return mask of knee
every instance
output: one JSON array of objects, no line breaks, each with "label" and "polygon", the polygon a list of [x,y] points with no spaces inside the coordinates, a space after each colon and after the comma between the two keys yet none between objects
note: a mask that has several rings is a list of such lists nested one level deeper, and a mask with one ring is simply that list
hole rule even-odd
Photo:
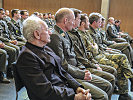
[{"label": "knee", "polygon": [[0,52],[0,54],[2,57],[6,57],[7,56],[7,52],[6,51],[1,49]]},{"label": "knee", "polygon": [[117,71],[113,66],[112,68],[112,73],[116,78],[117,76]]}]

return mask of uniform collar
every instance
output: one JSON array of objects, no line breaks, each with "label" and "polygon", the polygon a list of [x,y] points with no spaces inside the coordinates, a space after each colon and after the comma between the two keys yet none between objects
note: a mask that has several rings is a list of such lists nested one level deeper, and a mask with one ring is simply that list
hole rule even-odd
[{"label": "uniform collar", "polygon": [[55,25],[54,28],[61,36],[65,37],[65,33],[67,33],[63,31],[59,26]]}]

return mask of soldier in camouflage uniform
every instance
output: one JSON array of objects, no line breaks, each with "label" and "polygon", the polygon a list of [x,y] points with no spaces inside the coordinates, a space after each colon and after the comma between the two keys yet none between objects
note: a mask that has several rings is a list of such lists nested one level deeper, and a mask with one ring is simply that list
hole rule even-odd
[{"label": "soldier in camouflage uniform", "polygon": [[[124,99],[127,100],[132,100],[132,98],[129,94],[128,96],[128,80],[129,78],[133,78],[133,73],[131,69],[131,67],[127,58],[125,54],[110,54],[106,52],[101,51],[97,45],[97,52],[93,52],[93,55],[97,55],[96,58],[98,57],[99,59],[99,57],[106,58],[112,61],[113,61],[119,65],[116,69],[117,69],[117,83],[119,90],[120,93],[119,100],[123,99],[124,100]],[[93,41],[90,43],[96,43],[94,42],[98,40],[97,32],[97,28],[100,28],[101,22],[100,16],[95,14],[93,16],[92,14],[89,18],[90,25],[90,29],[88,30],[87,34],[88,36],[89,34],[91,39],[89,40]]]},{"label": "soldier in camouflage uniform", "polygon": [[20,47],[24,45],[26,41],[24,37],[23,38],[22,27],[21,20],[20,19],[21,17],[19,9],[14,9],[12,11],[11,10],[12,18],[10,22],[7,22],[8,27],[11,33],[13,33],[14,37],[18,40],[16,41],[20,41],[19,44]]},{"label": "soldier in camouflage uniform", "polygon": [[9,55],[8,61],[7,72],[7,77],[13,78],[11,77],[13,77],[11,71],[11,64],[16,61],[17,57],[19,53],[19,49],[20,51],[19,47],[18,47],[12,43],[16,42],[13,40],[12,42],[11,37],[11,35],[9,31],[5,21],[1,20],[3,19],[3,16],[5,13],[3,8],[0,8],[0,40],[3,42],[4,46],[2,49],[6,50],[8,55]]},{"label": "soldier in camouflage uniform", "polygon": [[[54,27],[54,28],[53,32],[51,36],[51,42],[47,45],[61,58],[62,62],[62,67],[82,84],[86,89],[89,88],[93,98],[96,100],[108,100],[108,97],[109,96],[111,96],[112,92],[112,87],[111,83],[106,80],[102,78],[92,74],[86,70],[84,65],[79,62],[76,58],[76,56],[74,52],[73,43],[67,32],[68,31],[72,30],[72,29],[74,22],[74,15],[73,11],[68,8],[62,8],[58,10],[55,17],[57,26],[56,24]],[[90,81],[87,81],[89,77]],[[91,78],[91,74],[92,76],[92,81]],[[84,69],[84,70],[82,69],[83,67]],[[107,89],[111,88],[110,89],[110,90]],[[105,90],[106,92],[106,93],[104,92]],[[85,76],[88,75],[87,77]],[[105,88],[106,86],[106,90]],[[108,96],[106,95],[108,94]]]},{"label": "soldier in camouflage uniform", "polygon": [[21,17],[21,23],[22,25],[23,21],[29,17],[29,14],[27,10],[22,10],[20,11]]},{"label": "soldier in camouflage uniform", "polygon": [[[14,36],[13,34],[12,36],[12,32],[10,32],[7,25],[5,21],[1,20],[3,19],[3,16],[1,16],[0,20],[1,18],[0,23],[1,29],[0,40],[7,45],[16,49],[16,53],[18,56],[20,49],[17,45],[19,45],[19,43],[17,43],[17,41]],[[4,13],[4,9],[2,8],[1,7],[0,12]]]},{"label": "soldier in camouflage uniform", "polygon": [[100,32],[99,33],[101,36],[101,38],[100,38],[102,42],[102,45],[103,43],[104,47],[107,47],[117,49],[122,51],[122,53],[124,53],[127,57],[129,61],[131,66],[133,66],[132,63],[133,55],[133,51],[131,45],[127,42],[117,43],[114,41],[109,41],[107,38],[106,33],[102,28],[104,28],[105,23],[105,19],[103,18],[102,18],[101,29],[99,29]]},{"label": "soldier in camouflage uniform", "polygon": [[[115,78],[112,77],[116,76],[116,69],[112,67],[96,63],[96,64],[91,61],[90,60],[90,59],[94,59],[93,58],[89,58],[89,59],[89,61],[87,57],[87,53],[86,51],[83,42],[82,44],[82,39],[81,39],[79,34],[75,28],[79,27],[80,23],[80,11],[76,9],[73,8],[72,10],[74,11],[75,17],[75,23],[71,32],[70,30],[68,33],[72,40],[74,49],[76,56],[76,57],[78,60],[78,61],[82,63],[86,68],[87,69],[93,74],[101,77],[111,82],[113,87],[114,87],[114,82]],[[82,67],[81,69],[83,69]]]}]

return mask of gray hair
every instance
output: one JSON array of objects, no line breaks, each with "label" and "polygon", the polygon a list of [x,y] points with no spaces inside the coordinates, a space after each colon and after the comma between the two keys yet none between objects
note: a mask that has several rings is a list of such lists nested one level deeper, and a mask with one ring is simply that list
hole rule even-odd
[{"label": "gray hair", "polygon": [[41,23],[43,23],[47,24],[39,18],[35,16],[31,16],[27,18],[23,23],[23,34],[26,40],[30,42],[34,40],[35,39],[34,34],[33,34],[35,30],[37,30],[41,29]]}]

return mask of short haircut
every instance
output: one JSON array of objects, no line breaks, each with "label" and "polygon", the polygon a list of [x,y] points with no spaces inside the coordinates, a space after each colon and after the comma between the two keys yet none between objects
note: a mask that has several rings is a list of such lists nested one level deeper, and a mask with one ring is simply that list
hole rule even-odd
[{"label": "short haircut", "polygon": [[29,12],[26,10],[21,10],[20,13],[22,15],[24,15],[25,12]]},{"label": "short haircut", "polygon": [[23,34],[26,40],[31,42],[32,41],[35,39],[34,34],[33,34],[35,30],[40,30],[41,28],[41,23],[45,23],[46,25],[46,23],[36,16],[33,15],[29,17],[25,20],[24,19],[23,26]]},{"label": "short haircut", "polygon": [[47,13],[43,13],[43,16],[49,15]]},{"label": "short haircut", "polygon": [[81,19],[80,26],[82,22],[85,22],[86,24],[86,18],[87,14],[81,14],[81,16],[80,21]]},{"label": "short haircut", "polygon": [[102,17],[102,22],[106,20],[104,19],[106,18]]},{"label": "short haircut", "polygon": [[91,14],[93,15],[89,16],[89,21],[91,25],[95,20],[96,22],[102,17],[97,14]]},{"label": "short haircut", "polygon": [[34,15],[38,16],[39,14],[39,12],[34,12]]},{"label": "short haircut", "polygon": [[82,11],[74,8],[69,8],[74,12],[75,18],[79,15],[77,14],[80,14],[82,13]]},{"label": "short haircut", "polygon": [[119,20],[115,20],[115,23],[119,23],[121,21]]},{"label": "short haircut", "polygon": [[52,13],[47,13],[48,15]]},{"label": "short haircut", "polygon": [[6,11],[2,8],[0,8],[0,11]]},{"label": "short haircut", "polygon": [[14,17],[14,14],[17,13],[18,13],[19,9],[14,9],[10,11],[12,12],[11,13],[12,17]]},{"label": "short haircut", "polygon": [[114,18],[113,17],[109,17],[108,22],[110,22],[110,20],[114,20]]},{"label": "short haircut", "polygon": [[56,23],[60,23],[64,17],[68,17],[69,19],[70,15],[69,17],[70,13],[74,13],[73,12],[71,9],[67,8],[61,8],[56,12],[55,17]]}]

